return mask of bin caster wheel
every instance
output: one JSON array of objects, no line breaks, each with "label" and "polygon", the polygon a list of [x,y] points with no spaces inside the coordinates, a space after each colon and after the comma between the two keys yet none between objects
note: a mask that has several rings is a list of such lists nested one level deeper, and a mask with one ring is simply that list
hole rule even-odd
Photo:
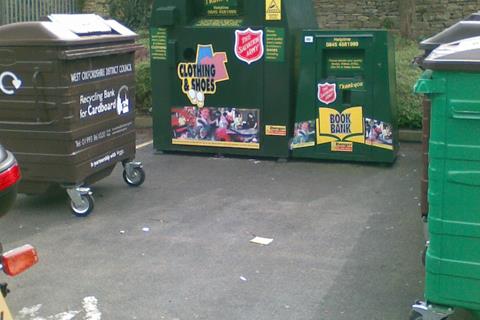
[{"label": "bin caster wheel", "polygon": [[430,305],[425,302],[417,301],[412,307],[410,315],[409,320],[447,320],[450,315],[454,314],[454,309],[450,308],[433,305]]},{"label": "bin caster wheel", "polygon": [[137,187],[143,184],[145,180],[146,176],[145,171],[140,167],[134,167],[129,170],[125,169],[123,172],[123,178],[126,183],[130,186],[135,187]]},{"label": "bin caster wheel", "polygon": [[90,194],[82,194],[84,195],[80,195],[81,202],[77,203],[76,203],[72,200],[70,206],[71,204],[71,209],[73,214],[78,217],[86,217],[93,211],[94,207],[94,199],[92,195]]},{"label": "bin caster wheel", "polygon": [[[426,320],[421,314],[417,312],[412,310],[410,314],[409,320]],[[448,320],[448,317],[444,317],[446,318],[442,318],[441,320]]]},{"label": "bin caster wheel", "polygon": [[410,313],[409,320],[423,320],[423,316],[419,313],[415,311],[412,310]]}]

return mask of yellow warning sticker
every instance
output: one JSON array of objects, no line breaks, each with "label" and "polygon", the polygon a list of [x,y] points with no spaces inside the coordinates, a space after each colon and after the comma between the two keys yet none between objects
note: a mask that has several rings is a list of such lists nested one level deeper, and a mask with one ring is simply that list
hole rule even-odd
[{"label": "yellow warning sticker", "polygon": [[281,0],[265,0],[266,5],[266,9],[265,13],[266,13],[265,19],[268,21],[277,21],[282,20],[282,5]]},{"label": "yellow warning sticker", "polygon": [[287,130],[286,126],[274,125],[266,125],[265,134],[268,136],[286,136],[287,134]]},{"label": "yellow warning sticker", "polygon": [[353,152],[353,142],[336,141],[331,143],[331,151],[334,152]]}]

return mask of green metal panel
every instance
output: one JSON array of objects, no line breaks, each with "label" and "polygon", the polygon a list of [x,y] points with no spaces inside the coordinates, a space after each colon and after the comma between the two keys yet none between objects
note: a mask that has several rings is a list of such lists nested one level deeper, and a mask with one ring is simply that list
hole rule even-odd
[{"label": "green metal panel", "polygon": [[430,140],[429,193],[429,222],[430,244],[427,254],[426,267],[426,299],[431,303],[446,305],[480,311],[480,238],[480,216],[477,211],[480,206],[480,124],[480,92],[477,87],[480,76],[477,72],[465,72],[429,71],[424,74],[415,87],[416,92],[427,94],[432,101],[431,136]]},{"label": "green metal panel", "polygon": [[289,157],[288,140],[292,131],[295,84],[295,63],[298,50],[301,28],[317,26],[310,0],[227,0],[219,1],[197,0],[157,0],[154,4],[151,30],[154,131],[154,148],[163,151],[187,151],[275,157]]},{"label": "green metal panel", "polygon": [[395,93],[395,69],[393,40],[388,32],[376,30],[359,30],[327,31],[310,30],[304,32],[302,42],[300,77],[298,87],[294,133],[291,146],[295,158],[329,159],[336,160],[384,162],[390,163],[395,160],[398,147]]}]

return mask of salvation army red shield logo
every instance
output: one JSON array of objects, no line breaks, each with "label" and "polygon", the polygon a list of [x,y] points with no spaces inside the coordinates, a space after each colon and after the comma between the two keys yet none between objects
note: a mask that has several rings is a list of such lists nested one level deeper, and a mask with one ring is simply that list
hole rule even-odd
[{"label": "salvation army red shield logo", "polygon": [[336,90],[336,84],[331,84],[327,82],[328,83],[318,84],[318,97],[319,101],[327,105],[332,103],[336,101],[337,97]]},{"label": "salvation army red shield logo", "polygon": [[235,53],[238,59],[247,63],[250,64],[259,60],[263,57],[264,53],[263,30],[259,30],[257,31],[249,28],[245,30],[235,30]]}]

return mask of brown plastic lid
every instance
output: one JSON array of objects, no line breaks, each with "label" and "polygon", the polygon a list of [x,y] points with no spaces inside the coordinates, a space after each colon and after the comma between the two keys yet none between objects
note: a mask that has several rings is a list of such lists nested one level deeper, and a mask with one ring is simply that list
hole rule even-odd
[{"label": "brown plastic lid", "polygon": [[76,45],[103,42],[126,41],[134,41],[138,36],[132,31],[114,20],[106,20],[94,14],[52,15],[48,16],[48,21],[26,22],[14,23],[0,27],[0,46],[20,46],[59,45]]}]

